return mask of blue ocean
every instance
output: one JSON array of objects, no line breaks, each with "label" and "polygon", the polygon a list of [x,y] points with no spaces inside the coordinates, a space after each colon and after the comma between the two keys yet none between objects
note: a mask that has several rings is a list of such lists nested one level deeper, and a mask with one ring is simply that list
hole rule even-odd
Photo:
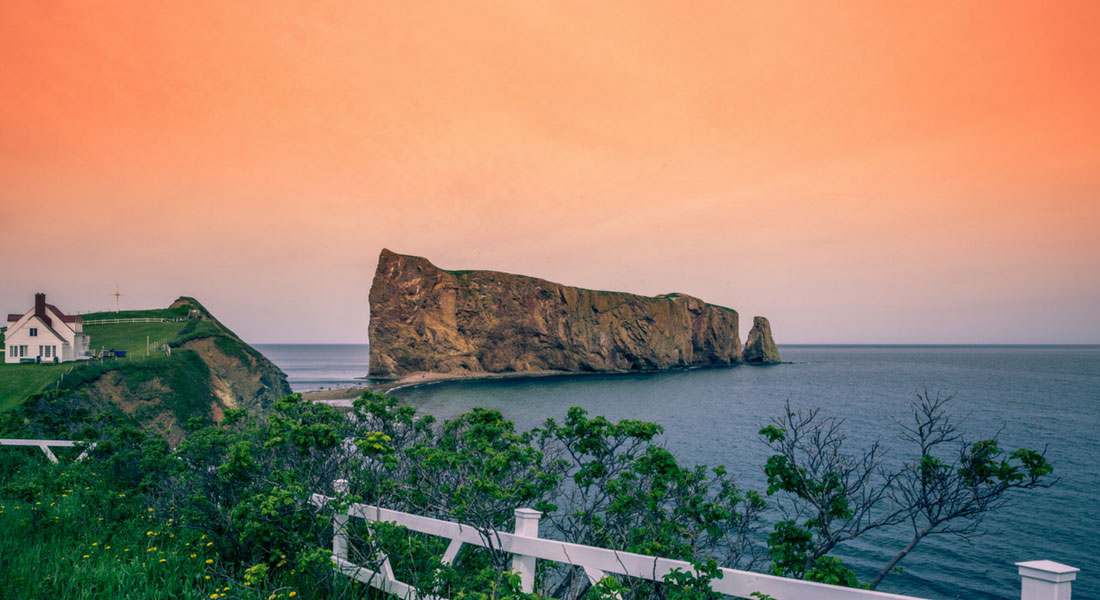
[{"label": "blue ocean", "polygon": [[[889,575],[878,590],[934,598],[1018,598],[1020,582],[1014,562],[1047,559],[1081,568],[1073,597],[1100,599],[1100,346],[779,346],[786,363],[768,367],[740,367],[634,375],[595,375],[541,379],[445,383],[397,390],[392,394],[426,412],[445,418],[477,406],[499,409],[521,428],[539,426],[547,417],[562,418],[571,405],[611,418],[641,418],[662,424],[665,430],[663,441],[684,464],[726,465],[744,487],[764,490],[762,467],[769,451],[756,432],[782,411],[787,400],[796,408],[820,408],[823,415],[842,418],[853,451],[879,439],[897,461],[912,452],[898,436],[898,422],[907,419],[909,404],[919,390],[956,395],[952,413],[966,418],[963,428],[971,440],[999,433],[1002,447],[1045,449],[1059,479],[1055,487],[1022,493],[986,521],[986,534],[969,540],[948,536],[926,538],[902,564],[903,573]],[[263,345],[256,346],[287,373],[296,392],[361,384],[367,366],[368,346],[307,346]],[[906,542],[903,529],[862,538],[836,552],[866,580]]]}]

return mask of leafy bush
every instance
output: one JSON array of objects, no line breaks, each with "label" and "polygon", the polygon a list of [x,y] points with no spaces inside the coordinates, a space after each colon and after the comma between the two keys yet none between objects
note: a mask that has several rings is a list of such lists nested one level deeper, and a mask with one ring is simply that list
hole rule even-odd
[{"label": "leafy bush", "polygon": [[[683,466],[657,442],[661,426],[637,420],[610,421],[573,407],[561,423],[549,419],[542,428],[520,432],[496,410],[476,409],[440,423],[388,397],[367,392],[345,413],[291,394],[262,414],[230,409],[218,425],[192,418],[192,430],[174,451],[161,436],[134,428],[115,416],[66,405],[62,396],[40,398],[33,411],[0,421],[4,431],[66,431],[98,442],[88,461],[49,466],[35,451],[0,453],[0,526],[13,533],[0,542],[0,562],[23,597],[87,597],[92,594],[131,596],[119,583],[141,576],[140,597],[204,596],[345,598],[369,596],[367,587],[337,573],[331,562],[335,515],[355,501],[467,523],[480,530],[489,548],[464,547],[450,566],[439,563],[448,541],[387,524],[353,520],[344,527],[349,561],[378,569],[387,555],[398,576],[425,592],[447,598],[535,600],[521,590],[509,556],[499,550],[488,530],[511,528],[514,508],[528,506],[544,512],[544,536],[578,543],[681,559],[693,567],[672,572],[659,583],[613,577],[591,584],[583,570],[540,560],[535,584],[540,596],[562,598],[714,600],[709,584],[725,567],[760,568],[770,559],[771,572],[838,585],[863,587],[850,569],[829,553],[839,544],[873,528],[903,523],[922,526],[921,535],[975,531],[983,514],[1004,503],[1007,492],[1048,485],[1051,468],[1041,453],[1025,449],[1005,451],[994,438],[967,443],[944,413],[945,402],[923,396],[914,405],[915,425],[903,433],[920,447],[920,457],[896,471],[885,471],[876,446],[859,455],[845,453],[839,421],[818,418],[816,411],[790,411],[760,432],[775,452],[764,467],[770,495],[785,516],[763,535],[764,496],[739,488],[722,467]],[[93,553],[48,557],[49,548],[121,544],[157,561]],[[78,590],[49,573],[70,572],[86,586]],[[311,502],[313,493],[326,494],[331,502]],[[348,488],[333,489],[337,478],[348,481]]]}]

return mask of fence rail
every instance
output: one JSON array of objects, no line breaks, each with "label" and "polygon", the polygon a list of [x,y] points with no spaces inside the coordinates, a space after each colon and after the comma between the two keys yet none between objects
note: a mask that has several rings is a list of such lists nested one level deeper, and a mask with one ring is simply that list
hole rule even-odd
[{"label": "fence rail", "polygon": [[188,320],[186,317],[165,317],[161,318],[151,317],[143,318],[124,318],[106,319],[86,320],[82,321],[83,325],[118,324],[127,323],[150,323],[173,322],[180,322]]},{"label": "fence rail", "polygon": [[76,461],[80,461],[86,458],[89,451],[96,447],[96,443],[85,444],[84,442],[77,442],[66,440],[44,440],[22,439],[6,439],[0,438],[0,446],[35,446],[40,448],[51,462],[56,463],[59,461],[50,449],[50,447],[84,447],[83,452],[77,457]]},{"label": "fence rail", "polygon": [[[683,561],[589,546],[537,537],[540,512],[526,508],[515,509],[515,532],[479,529],[472,526],[363,504],[353,504],[334,518],[333,561],[343,574],[406,600],[444,600],[420,592],[417,588],[396,579],[388,558],[383,555],[377,570],[349,561],[347,530],[348,518],[359,518],[369,522],[391,522],[413,531],[450,539],[450,543],[441,560],[441,564],[451,564],[464,544],[499,550],[513,555],[512,569],[520,576],[522,591],[533,593],[536,561],[540,559],[581,567],[593,585],[610,573],[659,582],[675,569],[695,573],[692,564]],[[786,600],[925,600],[914,597],[824,584],[726,568],[721,568],[721,579],[711,579],[710,586],[714,591],[739,598],[749,598],[755,592]],[[1023,579],[1021,600],[1070,600],[1070,587],[1078,569],[1048,561],[1016,563]],[[325,495],[313,494],[310,502],[319,507],[333,500]],[[340,479],[335,486],[338,493],[346,491],[347,483]]]}]

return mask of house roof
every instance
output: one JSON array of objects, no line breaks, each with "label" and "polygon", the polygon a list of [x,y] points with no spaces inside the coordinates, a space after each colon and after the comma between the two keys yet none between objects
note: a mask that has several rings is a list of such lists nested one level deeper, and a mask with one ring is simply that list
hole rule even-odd
[{"label": "house roof", "polygon": [[56,331],[55,331],[51,325],[46,324],[46,329],[52,333],[57,339],[63,343],[67,343],[65,339]]},{"label": "house roof", "polygon": [[59,309],[55,305],[47,304],[46,306],[53,311],[66,323],[82,322],[82,317],[77,315],[66,315]]},{"label": "house roof", "polygon": [[[43,320],[39,316],[40,325],[36,325],[36,327],[43,328],[48,331],[62,343],[68,343],[63,336],[62,336],[53,328],[51,324]],[[28,320],[23,326],[27,328],[32,321]],[[11,334],[16,333],[10,330],[8,333],[9,339]],[[37,317],[37,315],[32,315],[32,317]],[[18,316],[22,318],[23,314]]]},{"label": "house roof", "polygon": [[45,303],[45,294],[40,293],[35,296],[36,304],[30,311],[20,314],[9,313],[6,320],[9,324],[17,321],[29,315],[32,315],[40,319],[50,331],[57,335],[57,332],[53,328],[53,321],[50,316],[51,314],[62,322],[67,324],[66,326],[75,331],[75,328],[68,325],[74,323],[82,323],[82,316],[74,315],[67,315],[54,305]]}]

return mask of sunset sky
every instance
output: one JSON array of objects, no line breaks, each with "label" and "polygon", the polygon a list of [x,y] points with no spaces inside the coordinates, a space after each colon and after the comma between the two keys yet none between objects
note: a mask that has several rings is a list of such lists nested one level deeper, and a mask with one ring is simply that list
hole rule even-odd
[{"label": "sunset sky", "polygon": [[0,312],[27,311],[37,290],[70,313],[113,307],[114,285],[121,286],[123,308],[160,308],[181,294],[195,296],[248,342],[367,342],[369,284],[381,249],[426,256],[442,268],[504,270],[580,286],[647,294],[679,291],[739,310],[744,336],[754,314],[768,316],[781,343],[1100,343],[1100,2],[367,2],[85,1],[3,0],[0,9]]}]

